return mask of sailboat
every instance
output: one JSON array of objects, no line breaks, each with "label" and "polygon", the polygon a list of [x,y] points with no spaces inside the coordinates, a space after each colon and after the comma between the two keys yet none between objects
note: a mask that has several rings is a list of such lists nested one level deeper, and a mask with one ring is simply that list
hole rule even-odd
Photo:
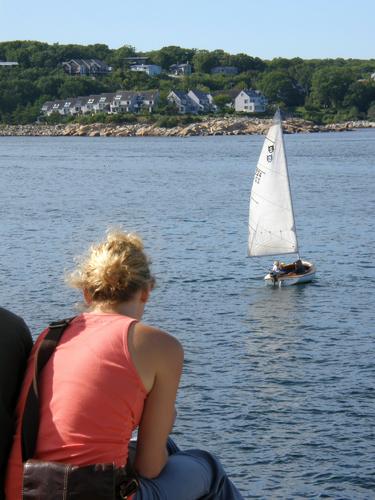
[{"label": "sailboat", "polygon": [[279,109],[275,114],[272,124],[266,136],[256,169],[250,196],[248,253],[249,257],[266,256],[275,256],[291,254],[297,254],[297,260],[289,264],[282,264],[276,272],[269,272],[264,278],[267,284],[282,286],[308,282],[314,279],[316,272],[315,265],[311,262],[300,259],[299,250],[287,164],[280,112]]}]

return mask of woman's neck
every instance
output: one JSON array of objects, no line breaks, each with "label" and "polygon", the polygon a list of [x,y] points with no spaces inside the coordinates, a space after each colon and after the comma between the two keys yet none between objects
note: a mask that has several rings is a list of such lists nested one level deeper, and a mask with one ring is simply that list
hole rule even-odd
[{"label": "woman's neck", "polygon": [[101,303],[91,304],[89,311],[97,313],[106,313],[119,314],[140,320],[143,314],[144,306],[145,305],[136,300],[132,300],[124,302],[120,303],[112,304]]}]

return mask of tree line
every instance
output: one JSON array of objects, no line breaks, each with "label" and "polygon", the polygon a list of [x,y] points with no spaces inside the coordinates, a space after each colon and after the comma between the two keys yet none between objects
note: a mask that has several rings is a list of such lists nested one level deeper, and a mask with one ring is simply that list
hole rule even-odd
[{"label": "tree line", "polygon": [[[233,112],[226,105],[230,99],[228,91],[249,88],[260,89],[268,99],[271,107],[279,106],[290,114],[321,123],[326,123],[357,119],[375,120],[375,80],[370,77],[375,71],[375,60],[343,59],[321,59],[305,60],[300,58],[263,60],[243,53],[233,55],[219,49],[212,51],[171,46],[148,52],[138,52],[133,46],[125,45],[117,49],[110,49],[106,44],[82,45],[69,44],[65,45],[44,43],[36,41],[13,41],[0,43],[0,60],[18,62],[18,66],[11,68],[0,67],[0,122],[11,124],[33,123],[40,117],[40,108],[45,101],[122,90],[140,90],[159,89],[161,98],[160,113],[171,114],[166,102],[166,97],[171,88],[186,91],[194,89],[213,93],[215,101],[223,114]],[[61,63],[74,58],[95,58],[103,60],[113,68],[112,74],[95,77],[71,77],[64,72]],[[160,65],[166,72],[152,77],[144,73],[129,71],[127,58],[137,56],[148,57],[147,63]],[[176,78],[168,76],[167,71],[172,64],[189,62],[193,68],[192,75]],[[239,74],[233,75],[211,74],[211,69],[216,66],[236,66]]]}]

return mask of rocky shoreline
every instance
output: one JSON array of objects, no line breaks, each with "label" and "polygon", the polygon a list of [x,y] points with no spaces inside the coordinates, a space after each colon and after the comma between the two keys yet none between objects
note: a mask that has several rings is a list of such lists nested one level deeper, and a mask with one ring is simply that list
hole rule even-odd
[{"label": "rocky shoreline", "polygon": [[[96,123],[87,125],[81,125],[76,123],[53,125],[34,124],[30,125],[0,125],[0,136],[69,136],[80,137],[84,136],[93,137],[142,137],[146,136],[159,137],[188,137],[192,136],[241,135],[264,134],[268,129],[273,119],[264,119],[240,117],[226,117],[222,118],[211,118],[204,121],[170,128],[159,127],[154,124],[125,124],[121,125]],[[375,122],[363,121],[354,121],[325,125],[318,125],[302,119],[293,118],[283,121],[283,128],[285,133],[310,133],[340,131],[348,131],[361,128],[375,128]]]}]

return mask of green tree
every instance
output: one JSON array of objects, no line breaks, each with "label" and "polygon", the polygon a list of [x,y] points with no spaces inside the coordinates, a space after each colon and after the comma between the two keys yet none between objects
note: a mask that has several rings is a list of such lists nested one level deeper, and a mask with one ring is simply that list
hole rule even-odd
[{"label": "green tree", "polygon": [[220,65],[220,54],[206,50],[197,50],[192,60],[195,72],[202,73],[210,73],[211,69],[216,66]]},{"label": "green tree", "polygon": [[222,93],[224,94],[219,94],[215,95],[213,99],[215,104],[216,104],[221,111],[223,111],[227,109],[228,108],[228,104],[230,103],[232,99],[231,98],[228,94]]},{"label": "green tree", "polygon": [[192,62],[193,57],[195,53],[195,49],[188,49],[182,48],[178,46],[166,46],[157,51],[152,51],[146,53],[152,63],[159,65],[165,70],[169,70],[170,66],[174,64],[181,63]]},{"label": "green tree", "polygon": [[283,104],[288,107],[298,106],[304,103],[304,91],[292,77],[287,72],[280,70],[273,71],[266,72],[259,80],[258,83],[259,88],[269,100],[275,103]]},{"label": "green tree", "polygon": [[368,120],[373,121],[375,122],[375,101],[373,101],[370,105],[368,109],[367,116]]},{"label": "green tree", "polygon": [[322,107],[326,108],[331,107],[336,108],[340,107],[351,84],[355,82],[355,77],[351,69],[332,67],[319,69],[315,72],[312,78],[311,93],[311,98],[313,102]]},{"label": "green tree", "polygon": [[346,93],[343,103],[343,107],[356,107],[361,112],[367,113],[367,111],[373,101],[375,101],[375,80],[361,80],[355,82],[350,85]]}]

